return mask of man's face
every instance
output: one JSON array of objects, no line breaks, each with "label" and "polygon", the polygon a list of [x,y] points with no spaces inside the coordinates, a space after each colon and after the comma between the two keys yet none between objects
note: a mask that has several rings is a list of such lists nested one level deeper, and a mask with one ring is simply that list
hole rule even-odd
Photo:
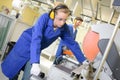
[{"label": "man's face", "polygon": [[82,23],[82,21],[78,20],[77,19],[74,25],[76,26],[76,28],[80,26]]},{"label": "man's face", "polygon": [[56,27],[62,27],[65,23],[67,19],[69,14],[67,13],[61,12],[59,10],[55,16],[54,21],[54,27],[58,28]]}]

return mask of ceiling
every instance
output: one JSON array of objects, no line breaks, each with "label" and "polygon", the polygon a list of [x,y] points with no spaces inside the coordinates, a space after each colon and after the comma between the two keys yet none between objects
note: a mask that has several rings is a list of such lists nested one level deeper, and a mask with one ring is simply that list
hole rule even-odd
[{"label": "ceiling", "polygon": [[113,0],[35,0],[33,1],[37,1],[41,3],[41,4],[45,4],[50,6],[50,3],[57,2],[62,2],[68,5],[68,6],[72,12],[72,16],[76,17],[74,16],[88,17],[88,20],[91,21],[95,21],[97,20],[103,22],[108,22],[112,24],[115,24],[119,14],[119,12],[117,12],[117,11],[113,9],[112,4],[113,4]]}]

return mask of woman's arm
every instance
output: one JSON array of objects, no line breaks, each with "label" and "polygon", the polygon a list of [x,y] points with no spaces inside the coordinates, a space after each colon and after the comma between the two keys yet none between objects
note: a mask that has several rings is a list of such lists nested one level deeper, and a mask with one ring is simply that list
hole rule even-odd
[{"label": "woman's arm", "polygon": [[48,23],[49,18],[47,13],[46,13],[42,15],[38,20],[34,26],[32,32],[32,37],[30,51],[30,59],[31,63],[39,63],[40,56],[41,50],[41,41],[43,37],[43,30],[46,26],[47,21]]}]

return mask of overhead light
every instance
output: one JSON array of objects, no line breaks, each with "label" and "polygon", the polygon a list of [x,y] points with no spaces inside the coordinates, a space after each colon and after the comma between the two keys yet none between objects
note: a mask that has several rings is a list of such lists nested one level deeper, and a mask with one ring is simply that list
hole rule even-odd
[{"label": "overhead light", "polygon": [[18,9],[16,10],[20,10],[23,6],[23,1],[21,0],[13,0],[12,4],[13,8]]}]

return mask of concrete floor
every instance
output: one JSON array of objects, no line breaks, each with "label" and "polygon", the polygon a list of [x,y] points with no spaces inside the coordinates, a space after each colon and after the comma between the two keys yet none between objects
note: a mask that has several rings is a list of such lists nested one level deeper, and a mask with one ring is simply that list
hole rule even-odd
[{"label": "concrete floor", "polygon": [[[8,78],[4,76],[4,75],[1,70],[1,65],[0,66],[0,80],[8,80]],[[0,63],[1,64],[1,61]]]},{"label": "concrete floor", "polygon": [[[51,60],[47,60],[49,59],[48,56],[42,55],[41,58],[41,62],[40,60],[41,67],[40,65],[42,72],[43,72],[47,75],[49,70],[53,63],[53,59]],[[1,65],[0,66],[0,80],[8,80],[8,78],[4,76],[4,75],[1,70]],[[20,75],[18,80],[22,80],[21,79],[23,72],[21,71]],[[1,61],[0,63],[1,64]]]}]

